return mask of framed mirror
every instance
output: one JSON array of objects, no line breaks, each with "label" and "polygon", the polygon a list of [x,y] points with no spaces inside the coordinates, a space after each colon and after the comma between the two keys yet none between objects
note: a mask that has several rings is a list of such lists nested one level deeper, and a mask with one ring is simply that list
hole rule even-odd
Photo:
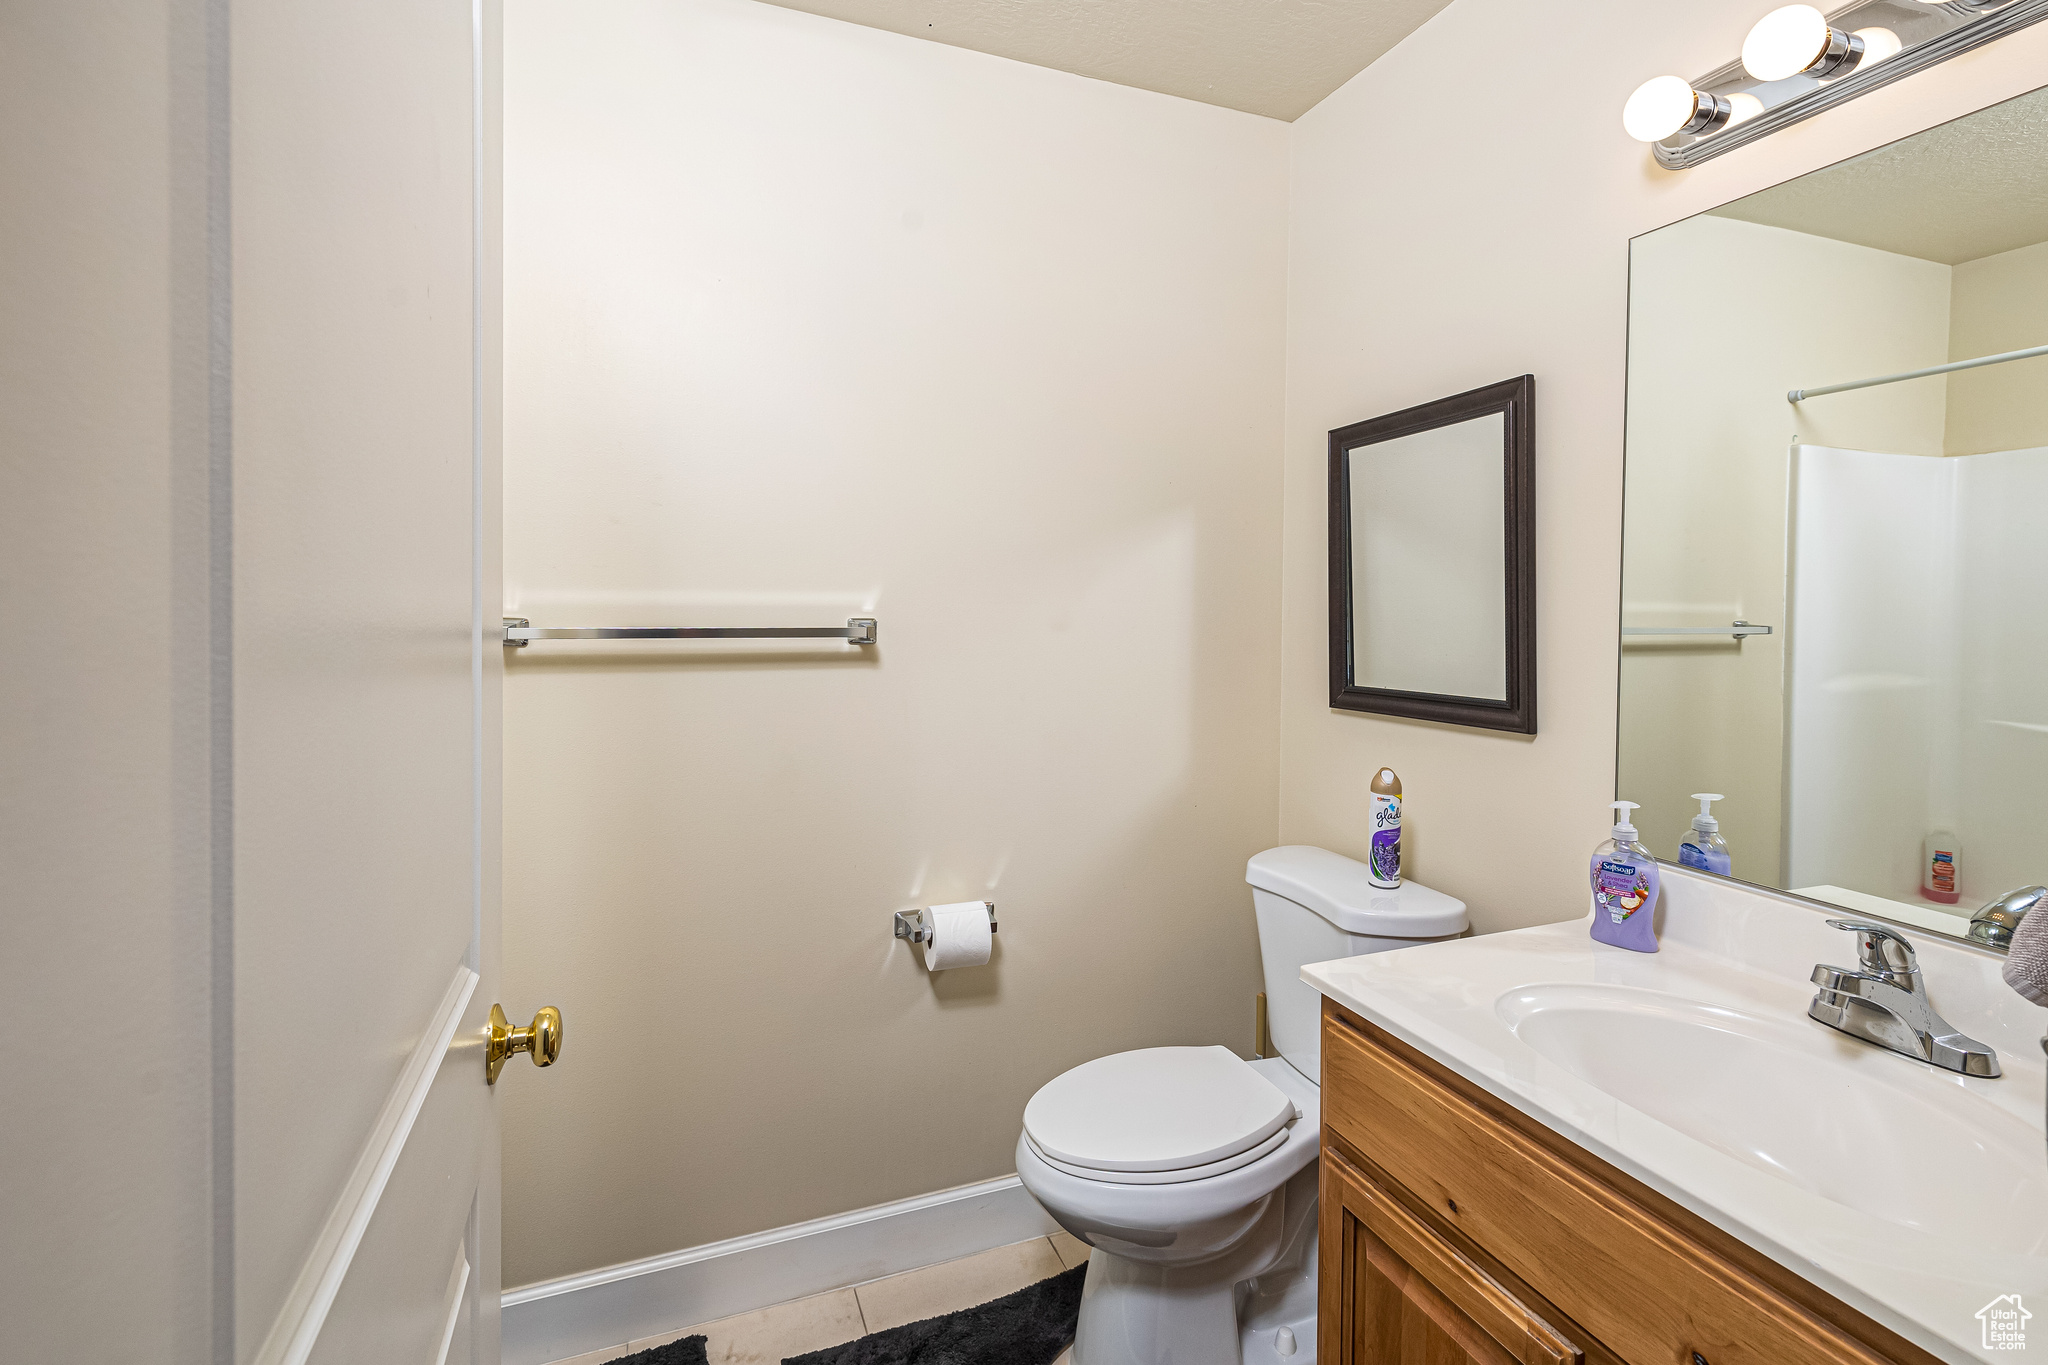
[{"label": "framed mirror", "polygon": [[1536,731],[1533,377],[1520,377],[1329,432],[1330,705],[1335,708],[1532,734]]},{"label": "framed mirror", "polygon": [[2048,493],[2048,89],[2002,103],[1636,238],[1631,244],[1617,796],[1642,804],[1635,819],[1652,853],[1679,862],[1707,795],[1732,876],[1864,915],[1964,936],[1973,911],[2048,880],[2048,607],[2048,580],[2039,549]]}]

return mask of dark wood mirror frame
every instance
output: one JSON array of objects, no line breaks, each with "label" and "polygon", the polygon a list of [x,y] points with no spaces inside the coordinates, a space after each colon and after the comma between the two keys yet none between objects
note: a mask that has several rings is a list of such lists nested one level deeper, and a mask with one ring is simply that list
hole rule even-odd
[{"label": "dark wood mirror frame", "polygon": [[[1533,376],[1524,376],[1330,431],[1329,436],[1329,554],[1330,706],[1335,708],[1531,734],[1536,733],[1535,569]],[[1503,413],[1504,578],[1506,598],[1505,701],[1356,686],[1353,674],[1353,589],[1349,452],[1356,448],[1493,414]]]}]

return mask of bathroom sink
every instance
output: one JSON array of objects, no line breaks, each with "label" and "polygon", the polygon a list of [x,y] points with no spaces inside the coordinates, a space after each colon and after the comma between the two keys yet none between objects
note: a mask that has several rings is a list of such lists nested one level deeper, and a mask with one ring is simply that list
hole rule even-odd
[{"label": "bathroom sink", "polygon": [[1771,1018],[1658,990],[1586,983],[1524,985],[1497,998],[1497,1017],[1531,1050],[1609,1097],[1770,1176],[1886,1222],[2024,1257],[2048,1253],[2048,1184],[2039,1132],[1947,1074],[1804,1020]]}]

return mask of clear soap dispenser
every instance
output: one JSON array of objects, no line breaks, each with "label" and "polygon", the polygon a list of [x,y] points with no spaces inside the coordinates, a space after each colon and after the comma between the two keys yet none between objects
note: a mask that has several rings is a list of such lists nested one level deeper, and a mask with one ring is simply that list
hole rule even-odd
[{"label": "clear soap dispenser", "polygon": [[1692,818],[1690,832],[1680,845],[1678,862],[1682,865],[1722,876],[1732,875],[1732,858],[1726,842],[1719,833],[1718,821],[1711,814],[1711,803],[1725,797],[1715,793],[1694,793],[1691,798],[1700,801],[1700,812]]}]

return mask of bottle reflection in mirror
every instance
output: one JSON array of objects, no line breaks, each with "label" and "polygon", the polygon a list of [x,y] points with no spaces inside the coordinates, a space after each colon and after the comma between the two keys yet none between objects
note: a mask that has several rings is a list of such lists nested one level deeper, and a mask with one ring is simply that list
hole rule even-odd
[{"label": "bottle reflection in mirror", "polygon": [[1921,897],[1940,904],[1957,904],[1960,899],[1959,876],[1960,850],[1959,841],[1951,830],[1939,828],[1929,832],[1923,842],[1921,866],[1922,872]]},{"label": "bottle reflection in mirror", "polygon": [[1694,793],[1691,798],[1700,801],[1700,812],[1692,818],[1690,831],[1679,847],[1680,865],[1724,876],[1732,875],[1732,857],[1725,841],[1719,832],[1719,823],[1711,814],[1711,802],[1724,799],[1720,793]]}]

